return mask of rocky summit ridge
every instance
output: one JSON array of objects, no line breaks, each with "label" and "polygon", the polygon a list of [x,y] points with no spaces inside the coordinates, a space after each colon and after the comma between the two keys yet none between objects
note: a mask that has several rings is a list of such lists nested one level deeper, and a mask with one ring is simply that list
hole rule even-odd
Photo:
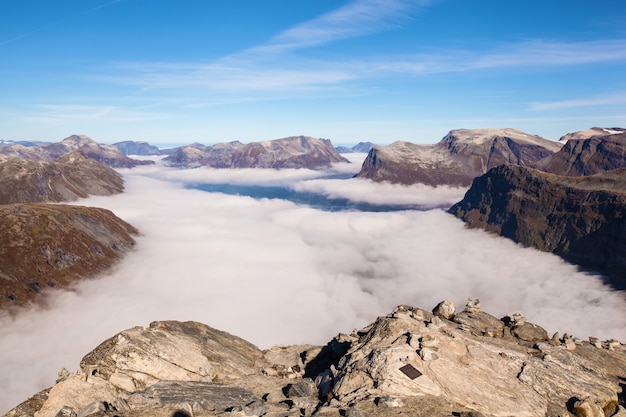
[{"label": "rocky summit ridge", "polygon": [[380,317],[367,327],[337,336],[324,346],[299,345],[274,347],[262,350],[240,338],[196,322],[161,321],[123,331],[102,343],[82,359],[79,371],[73,374],[62,368],[55,385],[35,395],[7,413],[4,417],[116,416],[120,417],[263,416],[325,416],[372,417],[401,416],[555,416],[626,416],[626,344],[616,340],[579,339],[568,334],[548,336],[545,330],[516,313],[497,318],[481,310],[480,300],[469,300],[464,310],[458,312],[451,301],[443,301],[431,311],[401,305],[391,314]]}]

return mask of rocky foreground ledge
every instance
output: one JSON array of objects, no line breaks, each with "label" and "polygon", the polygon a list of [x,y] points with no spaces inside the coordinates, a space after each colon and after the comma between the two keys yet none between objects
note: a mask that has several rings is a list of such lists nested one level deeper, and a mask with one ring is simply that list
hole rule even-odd
[{"label": "rocky foreground ledge", "polygon": [[556,334],[549,338],[545,330],[515,313],[499,319],[480,310],[480,302],[470,300],[463,311],[457,313],[451,301],[442,302],[431,311],[400,305],[394,312],[351,334],[340,334],[325,346],[296,346],[276,347],[263,351],[242,339],[195,322],[154,322],[148,328],[136,327],[122,332],[107,340],[83,358],[76,374],[61,370],[56,385],[39,393],[9,412],[5,416],[65,417],[112,416],[127,417],[242,416],[338,416],[357,417],[382,416],[626,416],[626,345],[618,340],[601,341],[591,337],[587,340]]}]

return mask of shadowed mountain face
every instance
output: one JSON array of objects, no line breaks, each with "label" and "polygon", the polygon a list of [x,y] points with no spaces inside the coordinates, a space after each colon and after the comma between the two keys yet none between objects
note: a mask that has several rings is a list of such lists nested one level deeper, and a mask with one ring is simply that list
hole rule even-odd
[{"label": "shadowed mountain face", "polygon": [[18,144],[6,145],[0,146],[0,154],[17,157],[31,159],[51,161],[55,161],[72,152],[78,151],[88,158],[91,158],[105,165],[115,168],[131,168],[135,166],[142,165],[153,164],[153,161],[144,161],[132,159],[123,154],[119,149],[114,146],[101,144],[84,135],[73,135],[57,143],[26,147]]},{"label": "shadowed mountain face", "polygon": [[568,335],[549,337],[545,330],[516,313],[500,319],[480,310],[480,300],[470,300],[463,311],[457,311],[452,301],[443,301],[431,311],[400,305],[394,312],[351,334],[339,334],[323,347],[306,345],[276,346],[263,351],[243,339],[196,322],[161,321],[123,331],[105,341],[81,359],[79,372],[72,374],[63,370],[54,386],[39,393],[7,413],[6,417],[110,416],[131,417],[213,416],[228,415],[301,417],[306,416],[360,416],[389,417],[403,415],[420,417],[479,416],[519,416],[536,417],[566,415],[613,416],[625,403],[622,376],[626,374],[626,346],[618,341],[576,340]]},{"label": "shadowed mountain face", "polygon": [[91,195],[109,195],[123,192],[124,185],[121,175],[112,169],[75,151],[61,158],[57,161],[48,161],[0,156],[0,204],[58,202],[71,201]]},{"label": "shadowed mountain face", "polygon": [[330,167],[331,164],[339,162],[348,162],[333,147],[329,140],[301,136],[246,144],[237,141],[207,146],[196,144],[180,148],[163,160],[174,166],[186,167],[205,166],[216,168],[300,168],[317,169]]},{"label": "shadowed mountain face", "polygon": [[509,165],[502,165],[491,170],[486,174],[476,179],[462,201],[453,206],[449,211],[466,222],[469,227],[478,227],[502,235],[522,244],[559,255],[569,262],[600,271],[609,276],[613,285],[621,290],[626,288],[626,170],[613,170],[590,176],[568,177],[552,175],[533,169]]},{"label": "shadowed mountain face", "polygon": [[406,142],[396,142],[388,146],[372,148],[364,162],[358,177],[371,179],[378,182],[387,181],[394,183],[407,184],[421,183],[433,186],[441,185],[468,186],[475,177],[483,174],[491,168],[504,163],[511,163],[524,166],[529,166],[559,150],[561,144],[512,129],[480,129],[468,130],[463,129],[452,131],[436,145],[418,145]]},{"label": "shadowed mountain face", "polygon": [[0,238],[0,307],[24,305],[36,298],[39,293],[48,288],[67,288],[78,279],[93,276],[107,269],[133,247],[134,243],[133,235],[138,233],[136,229],[106,209],[75,206],[40,204],[10,204],[0,206],[0,228],[3,232]]}]

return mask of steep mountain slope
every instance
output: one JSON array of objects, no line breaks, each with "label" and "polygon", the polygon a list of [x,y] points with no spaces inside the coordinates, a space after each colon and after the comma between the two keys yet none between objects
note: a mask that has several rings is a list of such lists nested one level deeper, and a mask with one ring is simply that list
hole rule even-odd
[{"label": "steep mountain slope", "polygon": [[621,416],[625,412],[624,379],[626,372],[626,346],[617,340],[601,341],[590,337],[588,342],[557,333],[549,340],[545,330],[516,313],[500,319],[481,311],[479,300],[470,300],[464,311],[458,312],[450,301],[442,302],[431,312],[403,305],[359,331],[339,335],[325,346],[279,346],[263,351],[240,338],[195,322],[152,322],[149,327],[135,327],[113,336],[84,357],[76,374],[61,371],[56,385],[39,393],[7,413],[4,417],[111,416],[127,417],[218,416],[359,416],[388,417],[404,415],[419,417],[480,416],[520,416],[533,417],[574,415],[585,416]]},{"label": "steep mountain slope", "polygon": [[406,142],[397,142],[385,147],[374,147],[364,162],[358,177],[403,184],[421,183],[432,186],[441,185],[468,186],[474,178],[485,173],[489,169],[503,163],[510,163],[526,166],[531,165],[559,150],[561,144],[512,129],[477,129],[471,130],[462,129],[450,131],[437,145],[419,145]]},{"label": "steep mountain slope", "polygon": [[349,162],[332,147],[330,140],[300,136],[245,144],[238,141],[207,146],[196,144],[181,148],[163,160],[174,166],[207,166],[215,168],[303,168],[316,169],[328,167],[333,163],[340,162]]},{"label": "steep mountain slope", "polygon": [[563,147],[557,152],[538,162],[533,166],[543,171],[561,175],[575,176],[590,175],[604,171],[621,168],[626,168],[626,131],[603,129],[598,132],[595,128],[587,131],[578,132],[564,136],[562,139],[567,138]]},{"label": "steep mountain slope", "polygon": [[132,159],[123,154],[119,149],[114,146],[100,144],[85,135],[73,135],[57,143],[35,146],[26,147],[18,144],[0,146],[0,154],[30,159],[55,161],[68,154],[77,151],[86,156],[113,168],[130,168],[140,165],[152,164],[154,161],[143,161]]},{"label": "steep mountain slope", "polygon": [[0,155],[0,204],[55,202],[71,201],[90,195],[109,195],[123,192],[124,185],[121,175],[114,170],[90,158],[85,157],[80,152],[76,151],[66,155],[55,162],[11,157]]},{"label": "steep mountain slope", "polygon": [[78,279],[92,276],[105,270],[134,246],[133,235],[138,233],[136,229],[105,209],[76,206],[41,204],[10,204],[0,206],[0,228],[3,232],[0,236],[0,307],[23,305],[34,300],[45,288],[66,288]]},{"label": "steep mountain slope", "polygon": [[502,165],[491,170],[486,174],[476,179],[462,201],[454,205],[449,212],[466,221],[469,227],[479,227],[499,234],[527,246],[554,253],[573,263],[600,271],[608,275],[617,288],[626,289],[626,170],[613,170],[591,176],[567,177],[553,175],[528,168],[510,165]]}]

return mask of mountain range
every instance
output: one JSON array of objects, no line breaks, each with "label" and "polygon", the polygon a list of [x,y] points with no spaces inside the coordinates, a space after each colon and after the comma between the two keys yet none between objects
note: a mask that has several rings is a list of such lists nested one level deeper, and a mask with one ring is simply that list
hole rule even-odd
[{"label": "mountain range", "polygon": [[189,167],[206,166],[214,168],[299,168],[318,169],[330,167],[332,163],[349,162],[335,150],[329,140],[302,136],[265,141],[244,144],[238,141],[217,144],[212,146],[197,144],[181,147],[164,159],[169,165],[179,167]]},{"label": "mountain range", "polygon": [[70,153],[77,151],[87,157],[95,160],[113,168],[131,168],[140,165],[152,164],[152,161],[146,161],[129,158],[116,147],[111,145],[100,144],[87,136],[83,135],[72,135],[56,143],[35,143],[30,146],[26,146],[19,143],[0,144],[0,154],[27,159],[50,161],[55,161]]}]

